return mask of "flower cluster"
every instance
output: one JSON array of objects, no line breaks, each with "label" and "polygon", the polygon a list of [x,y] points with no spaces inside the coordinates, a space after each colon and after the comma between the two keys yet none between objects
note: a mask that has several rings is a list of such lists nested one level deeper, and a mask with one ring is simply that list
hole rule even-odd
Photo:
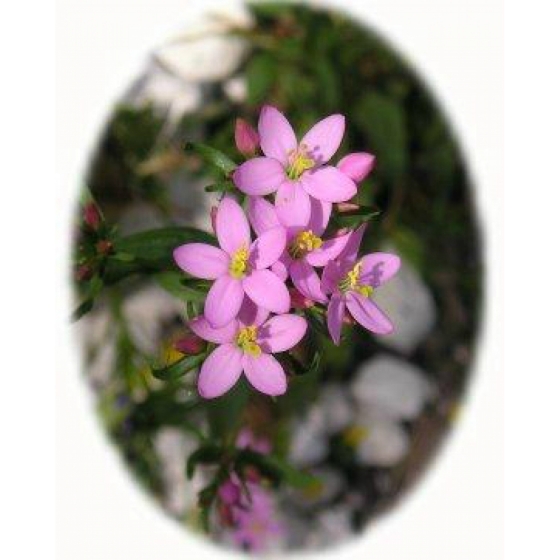
[{"label": "flower cluster", "polygon": [[[228,391],[244,372],[247,379],[258,390],[270,396],[282,395],[288,386],[283,366],[273,355],[293,349],[307,333],[307,322],[300,311],[302,300],[326,314],[327,328],[335,344],[340,344],[342,323],[355,321],[375,334],[389,334],[393,328],[390,320],[372,299],[374,290],[393,276],[400,266],[400,259],[394,255],[380,252],[358,257],[365,224],[351,231],[342,230],[324,238],[336,203],[345,203],[357,194],[359,184],[374,167],[375,157],[365,153],[350,153],[334,166],[327,164],[340,147],[345,127],[343,115],[332,115],[315,124],[298,143],[293,129],[283,114],[273,107],[265,106],[261,111],[257,132],[243,121],[238,121],[235,134],[237,147],[248,159],[233,171],[232,178],[239,197],[226,196],[220,202],[214,217],[213,226],[219,246],[200,243],[189,243],[174,249],[176,265],[193,277],[214,281],[205,300],[203,314],[189,323],[191,330],[202,339],[217,345],[202,365],[198,381],[199,392],[203,398],[216,398]],[[259,146],[264,155],[256,156]]]}]

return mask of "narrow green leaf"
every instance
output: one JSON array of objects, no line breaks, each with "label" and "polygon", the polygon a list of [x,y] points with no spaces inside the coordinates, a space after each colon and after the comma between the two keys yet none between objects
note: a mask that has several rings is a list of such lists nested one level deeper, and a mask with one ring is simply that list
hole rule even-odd
[{"label": "narrow green leaf", "polygon": [[161,367],[152,367],[152,375],[158,379],[165,381],[170,381],[178,379],[199,366],[205,359],[207,355],[205,351],[200,354],[186,356],[171,364]]},{"label": "narrow green leaf", "polygon": [[234,184],[230,181],[223,181],[206,186],[204,190],[210,193],[217,192],[221,193],[230,192],[238,192]]},{"label": "narrow green leaf", "polygon": [[193,477],[197,464],[210,464],[219,462],[222,457],[223,453],[222,449],[218,446],[214,444],[206,444],[208,445],[201,446],[190,455],[186,465],[186,475],[189,480]]},{"label": "narrow green leaf", "polygon": [[229,157],[222,152],[212,147],[199,143],[188,142],[185,146],[185,151],[193,151],[200,155],[204,161],[218,169],[223,173],[225,177],[229,177],[233,171],[237,168],[237,164],[230,159]]},{"label": "narrow green leaf", "polygon": [[339,212],[333,215],[332,220],[335,225],[340,228],[349,228],[354,229],[365,223],[369,222],[381,214],[381,210],[374,206],[362,206],[358,209],[347,212]]}]

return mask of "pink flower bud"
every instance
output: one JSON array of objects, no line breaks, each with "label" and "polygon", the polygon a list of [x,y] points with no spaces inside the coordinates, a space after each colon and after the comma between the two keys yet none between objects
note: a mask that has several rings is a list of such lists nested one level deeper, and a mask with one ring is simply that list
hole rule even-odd
[{"label": "pink flower bud", "polygon": [[217,212],[218,208],[216,206],[212,206],[210,210],[210,212],[211,226],[214,233],[215,235],[216,233],[216,222]]},{"label": "pink flower bud", "polygon": [[174,342],[174,347],[177,351],[187,355],[196,354],[200,353],[204,347],[204,341],[200,338],[194,334],[190,334],[183,337],[178,340]]},{"label": "pink flower bud", "polygon": [[91,229],[96,230],[99,226],[101,219],[99,211],[95,203],[91,202],[86,204],[83,210],[83,218],[85,222]]},{"label": "pink flower bud", "polygon": [[357,183],[362,182],[375,166],[376,160],[375,156],[370,154],[361,152],[362,153],[353,153],[349,154],[340,160],[337,167],[340,171]]},{"label": "pink flower bud", "polygon": [[244,120],[237,118],[235,126],[235,141],[237,149],[246,157],[251,157],[255,155],[259,146],[259,136],[252,126]]},{"label": "pink flower bud", "polygon": [[85,265],[80,265],[77,269],[75,273],[75,277],[78,282],[82,282],[91,278],[93,274],[93,272],[92,268],[88,265],[84,264]]},{"label": "pink flower bud", "polygon": [[306,309],[312,307],[315,303],[310,299],[301,294],[297,289],[293,288],[289,290],[291,299],[291,306],[297,309]]}]

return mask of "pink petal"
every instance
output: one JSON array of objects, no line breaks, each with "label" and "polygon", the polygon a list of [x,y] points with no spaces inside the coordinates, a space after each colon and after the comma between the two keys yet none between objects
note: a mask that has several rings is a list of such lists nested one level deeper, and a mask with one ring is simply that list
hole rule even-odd
[{"label": "pink petal", "polygon": [[199,243],[190,243],[178,247],[174,250],[173,255],[175,261],[180,268],[184,271],[195,277],[210,280],[215,279],[227,273],[229,264],[229,256],[221,249],[207,244]]},{"label": "pink petal", "polygon": [[358,293],[354,292],[348,292],[346,296],[346,304],[349,311],[356,321],[365,328],[377,334],[390,334],[393,330],[393,326],[390,320],[373,301]]},{"label": "pink petal", "polygon": [[264,353],[256,358],[246,354],[243,355],[243,369],[248,380],[254,388],[263,393],[272,396],[277,396],[285,393],[287,388],[287,383],[286,376],[282,367],[274,357]]},{"label": "pink petal", "polygon": [[290,298],[289,293],[284,283],[274,273],[266,269],[261,270],[255,270],[249,275],[242,280],[244,290],[247,295],[255,304],[275,313],[285,313],[289,310],[290,304]]},{"label": "pink petal", "polygon": [[268,268],[278,260],[284,251],[286,246],[286,230],[280,226],[266,231],[257,238],[253,243],[250,249],[250,255],[249,260],[251,267],[258,269]]},{"label": "pink petal", "polygon": [[238,328],[237,321],[233,320],[224,326],[219,328],[212,327],[208,320],[203,316],[199,316],[188,323],[189,327],[196,335],[205,340],[219,344],[224,344],[230,342],[234,339]]},{"label": "pink petal", "polygon": [[232,197],[226,197],[220,202],[216,217],[216,232],[220,245],[228,254],[232,255],[244,245],[247,250],[251,242],[249,225],[244,212],[240,205]]},{"label": "pink petal", "polygon": [[331,166],[327,166],[305,173],[302,177],[302,183],[305,190],[309,195],[320,200],[328,202],[343,202],[347,201],[357,194],[357,189],[356,184],[349,178],[336,168]]},{"label": "pink petal", "polygon": [[298,291],[306,297],[317,302],[326,303],[327,298],[322,289],[319,277],[313,268],[304,260],[300,260],[298,261],[294,261],[289,270],[291,278]]},{"label": "pink petal", "polygon": [[265,322],[269,315],[269,311],[263,308],[258,306],[251,300],[247,297],[245,297],[237,318],[243,326],[260,326]]},{"label": "pink petal", "polygon": [[339,260],[342,260],[352,262],[356,261],[365,230],[368,225],[364,224],[352,232],[351,236],[348,241],[345,247],[339,256]]},{"label": "pink petal", "polygon": [[315,267],[321,267],[327,265],[329,261],[331,261],[338,257],[345,247],[352,234],[351,232],[347,234],[324,241],[321,248],[314,250],[307,254],[306,259],[309,264]]},{"label": "pink petal", "polygon": [[287,165],[289,152],[297,148],[297,140],[294,132],[290,124],[284,115],[274,107],[270,106],[264,106],[261,111],[259,119],[258,128],[261,146],[264,154],[281,162],[284,166]]},{"label": "pink petal", "polygon": [[310,218],[306,228],[311,230],[316,236],[322,236],[328,225],[332,210],[332,203],[319,200],[315,198],[311,198],[310,201],[311,205],[310,214]]},{"label": "pink petal", "polygon": [[235,318],[241,306],[243,299],[243,289],[241,281],[228,275],[225,275],[216,280],[208,293],[205,303],[204,314],[209,323],[215,328],[223,327]]},{"label": "pink petal", "polygon": [[279,188],[276,194],[275,204],[277,215],[280,221],[290,232],[303,229],[308,223],[310,218],[311,206],[310,200],[308,195],[302,187],[300,182],[285,181]]},{"label": "pink petal", "polygon": [[342,280],[343,276],[343,271],[341,263],[334,261],[330,261],[325,267],[322,274],[321,281],[321,285],[322,289],[325,294],[329,294],[335,292],[337,288],[338,283]]},{"label": "pink petal", "polygon": [[312,158],[319,164],[323,164],[329,161],[341,144],[345,129],[345,119],[343,115],[337,114],[328,117],[320,121],[311,128],[302,139],[301,144],[306,146]]},{"label": "pink petal", "polygon": [[275,206],[262,197],[254,196],[249,198],[248,214],[250,222],[257,235],[260,235],[269,229],[280,226],[280,222],[277,216]]},{"label": "pink petal", "polygon": [[397,255],[386,253],[377,252],[369,254],[360,259],[362,266],[360,278],[360,283],[370,285],[374,287],[378,287],[386,282],[394,276],[400,268],[401,260]]},{"label": "pink petal", "polygon": [[284,282],[286,281],[289,275],[288,269],[288,265],[285,261],[284,256],[269,268],[273,273],[277,275],[280,280]]},{"label": "pink petal", "polygon": [[264,323],[258,332],[257,342],[265,352],[272,353],[283,352],[293,347],[301,341],[305,334],[307,329],[307,323],[304,318],[293,314],[276,315]]},{"label": "pink petal", "polygon": [[232,388],[239,378],[243,369],[243,354],[239,348],[232,344],[223,344],[215,349],[208,357],[202,365],[198,379],[198,391],[203,398],[209,399],[218,397],[222,395]]},{"label": "pink petal", "polygon": [[365,179],[365,178],[371,171],[375,165],[376,159],[372,154],[362,152],[360,153],[351,153],[341,159],[337,165],[337,168],[351,179],[358,183]]},{"label": "pink petal", "polygon": [[284,181],[286,177],[284,169],[281,163],[275,159],[264,157],[256,157],[245,162],[236,169],[233,174],[233,180],[236,186],[244,193],[250,195],[267,195],[276,191],[280,184]]},{"label": "pink petal", "polygon": [[338,295],[333,295],[329,303],[327,313],[327,324],[330,335],[336,345],[339,345],[345,309],[345,303],[343,297],[337,294]]}]

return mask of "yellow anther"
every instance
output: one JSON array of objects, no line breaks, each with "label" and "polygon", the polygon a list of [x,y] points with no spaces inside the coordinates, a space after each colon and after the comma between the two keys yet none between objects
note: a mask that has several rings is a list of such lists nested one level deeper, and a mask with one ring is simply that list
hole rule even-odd
[{"label": "yellow anther", "polygon": [[299,233],[290,245],[289,250],[290,255],[294,258],[297,259],[310,252],[321,247],[323,243],[320,237],[316,236],[310,229]]},{"label": "yellow anther", "polygon": [[236,341],[238,346],[242,349],[243,352],[255,357],[261,356],[262,351],[260,347],[256,342],[257,334],[257,326],[249,326],[243,328],[239,330]]},{"label": "yellow anther", "polygon": [[315,161],[309,156],[307,148],[305,145],[300,145],[297,149],[292,151],[289,155],[289,166],[287,170],[288,177],[293,180],[297,180],[306,170],[312,169],[315,165]]},{"label": "yellow anther", "polygon": [[231,276],[238,279],[243,277],[247,273],[248,269],[248,264],[249,252],[246,247],[242,247],[234,253],[231,259],[229,267],[229,271]]},{"label": "yellow anther", "polygon": [[358,261],[350,271],[346,275],[342,281],[338,285],[340,291],[345,292],[349,290],[353,290],[368,298],[372,296],[373,292],[373,287],[369,285],[364,285],[359,283],[361,271],[363,266],[361,261]]},{"label": "yellow anther", "polygon": [[358,425],[354,425],[347,429],[343,434],[343,440],[345,444],[351,447],[357,447],[360,443],[364,441],[368,434],[368,430],[363,426]]}]

